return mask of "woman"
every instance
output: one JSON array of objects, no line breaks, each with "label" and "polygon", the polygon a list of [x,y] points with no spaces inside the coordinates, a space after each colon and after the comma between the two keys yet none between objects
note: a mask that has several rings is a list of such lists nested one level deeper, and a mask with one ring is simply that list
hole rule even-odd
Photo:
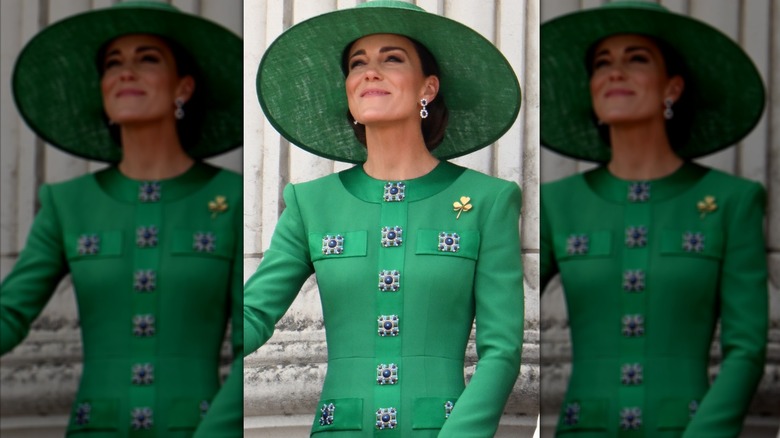
[{"label": "woman", "polygon": [[[722,149],[740,140],[755,126],[763,110],[764,87],[749,57],[725,35],[701,22],[669,12],[655,4],[622,1],[561,17],[542,26],[542,143],[549,148],[573,157],[602,163],[597,169],[542,186],[542,282],[559,272],[566,296],[573,349],[572,374],[556,432],[562,436],[736,437],[763,368],[767,330],[767,280],[762,226],[765,195],[761,185],[692,163],[691,159]],[[708,377],[711,341],[718,321],[723,356],[719,374],[711,386]]]},{"label": "woman", "polygon": [[[519,371],[523,324],[522,272],[518,231],[520,196],[518,186],[440,160],[469,153],[497,140],[513,123],[519,108],[519,88],[514,73],[497,48],[465,26],[403,2],[380,1],[315,17],[286,30],[266,51],[258,72],[258,96],[270,123],[291,142],[319,156],[361,164],[340,173],[284,188],[285,208],[259,268],[245,286],[245,354],[249,354],[264,344],[308,277],[316,273],[322,303],[328,348],[328,369],[319,404],[313,408],[312,435],[372,437],[375,433],[402,436],[492,436]],[[475,316],[479,361],[474,376],[464,391],[464,353]]]},{"label": "woman", "polygon": [[242,188],[240,176],[204,163],[200,160],[241,145],[242,88],[240,84],[242,42],[235,34],[213,23],[158,2],[135,1],[70,17],[43,30],[27,44],[16,62],[13,79],[14,95],[22,117],[39,136],[58,148],[82,157],[112,163],[107,169],[59,184],[43,185],[40,190],[41,209],[34,222],[27,243],[11,273],[4,279],[0,300],[0,353],[5,353],[21,342],[64,274],[71,273],[77,299],[84,351],[82,380],[70,416],[67,435],[98,437],[153,436],[166,437],[241,436],[241,355],[236,353],[230,377],[220,391],[219,360],[224,331],[231,315],[234,352],[242,351],[242,323],[238,316],[241,300],[241,261]]}]

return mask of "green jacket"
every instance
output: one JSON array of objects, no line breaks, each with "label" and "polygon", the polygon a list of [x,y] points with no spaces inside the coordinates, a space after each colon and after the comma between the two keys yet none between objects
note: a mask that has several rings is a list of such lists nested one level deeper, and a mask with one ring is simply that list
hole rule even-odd
[{"label": "green jacket", "polygon": [[[360,166],[310,182],[287,186],[284,193],[286,206],[259,268],[245,286],[245,354],[249,354],[264,344],[310,274],[316,273],[323,310],[328,348],[328,369],[320,401],[313,411],[312,435],[413,437],[492,437],[519,371],[523,328],[522,266],[518,224],[521,201],[517,185],[443,162],[426,176],[402,182],[379,181],[367,176]],[[477,351],[480,359],[473,377],[464,391],[464,354],[475,316]],[[458,215],[452,204],[457,201],[472,206]]]},{"label": "green jacket", "polygon": [[[541,265],[543,284],[559,271],[565,293],[573,348],[573,368],[566,398],[562,406],[557,431],[559,436],[616,437],[738,437],[749,402],[763,372],[768,325],[767,272],[763,233],[764,192],[761,185],[689,163],[668,177],[648,182],[630,182],[613,177],[604,167],[542,186]],[[719,320],[722,361],[717,379],[711,385],[708,376],[711,342]]]},{"label": "green jacket", "polygon": [[[114,167],[63,183],[43,186],[40,191],[41,207],[20,257],[0,288],[0,353],[5,353],[21,342],[63,276],[70,272],[76,295],[83,343],[83,374],[69,422],[68,436],[110,437],[143,437],[242,436],[242,322],[239,316],[242,297],[242,182],[240,176],[199,162],[180,177],[156,182],[140,182],[126,178]],[[221,390],[218,372],[221,342],[231,313],[235,358],[229,378]]]}]

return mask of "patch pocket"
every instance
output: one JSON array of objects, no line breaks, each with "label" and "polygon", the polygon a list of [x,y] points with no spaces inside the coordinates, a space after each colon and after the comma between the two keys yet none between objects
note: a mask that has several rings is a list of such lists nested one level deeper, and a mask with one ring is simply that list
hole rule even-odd
[{"label": "patch pocket", "polygon": [[86,260],[95,258],[118,257],[122,255],[123,242],[122,235],[122,231],[101,231],[103,232],[67,233],[64,237],[64,241],[66,257],[69,261]]},{"label": "patch pocket", "polygon": [[595,431],[607,429],[609,417],[609,401],[606,399],[571,399],[563,403],[559,417],[557,429],[558,434],[570,432],[590,430]]},{"label": "patch pocket", "polygon": [[119,403],[117,399],[83,399],[77,401],[73,406],[71,412],[67,435],[84,431],[117,431],[119,420],[118,409]]},{"label": "patch pocket", "polygon": [[430,397],[425,398],[418,398],[414,400],[414,409],[412,413],[412,430],[429,429],[441,429],[451,413],[457,401],[457,397],[446,398]]},{"label": "patch pocket", "polygon": [[698,407],[698,403],[690,399],[674,398],[662,400],[659,405],[658,430],[680,429],[681,430],[685,428]]},{"label": "patch pocket", "polygon": [[463,258],[477,261],[480,244],[480,235],[478,230],[444,230],[422,229],[417,231],[416,255],[434,255]]},{"label": "patch pocket", "polygon": [[208,401],[194,398],[179,398],[172,401],[170,410],[168,430],[194,430],[208,410],[209,405]]},{"label": "patch pocket", "polygon": [[320,401],[318,405],[318,409],[313,422],[312,431],[312,435],[319,432],[351,430],[362,430],[363,402],[363,398],[344,398],[342,399],[325,399]]},{"label": "patch pocket", "polygon": [[354,257],[364,257],[367,253],[367,231],[353,231],[349,232],[334,232],[310,233],[308,237],[311,260],[313,262],[320,260]]},{"label": "patch pocket", "polygon": [[234,251],[234,235],[231,231],[224,229],[220,230],[206,229],[199,230],[173,230],[172,255],[179,255],[214,257],[226,259],[232,259]]},{"label": "patch pocket", "polygon": [[666,229],[661,231],[661,255],[701,257],[717,260],[722,259],[723,254],[723,237],[721,232],[710,229]]},{"label": "patch pocket", "polygon": [[565,233],[558,233],[554,235],[554,242],[555,256],[558,261],[573,260],[592,257],[607,257],[611,255],[612,251],[612,232],[609,230],[597,230],[597,231]]}]

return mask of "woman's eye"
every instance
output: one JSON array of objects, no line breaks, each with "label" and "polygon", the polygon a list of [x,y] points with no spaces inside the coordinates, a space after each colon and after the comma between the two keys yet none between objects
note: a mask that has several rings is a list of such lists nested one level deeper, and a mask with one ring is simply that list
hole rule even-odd
[{"label": "woman's eye", "polygon": [[105,61],[104,66],[104,70],[106,70],[120,65],[121,64],[119,60],[117,59],[109,59]]},{"label": "woman's eye", "polygon": [[154,55],[144,55],[141,57],[141,61],[144,62],[155,63],[155,64],[160,62],[160,58]]},{"label": "woman's eye", "polygon": [[594,62],[593,66],[594,70],[597,69],[604,67],[609,65],[609,61],[606,59],[598,59]]},{"label": "woman's eye", "polygon": [[361,66],[365,64],[362,60],[353,60],[350,64],[349,66],[350,70],[351,70],[357,67]]},{"label": "woman's eye", "polygon": [[630,61],[633,62],[644,63],[648,63],[649,61],[648,57],[644,55],[634,55],[630,57]]},{"label": "woman's eye", "polygon": [[401,58],[395,55],[391,55],[386,58],[386,61],[393,62],[403,62]]}]

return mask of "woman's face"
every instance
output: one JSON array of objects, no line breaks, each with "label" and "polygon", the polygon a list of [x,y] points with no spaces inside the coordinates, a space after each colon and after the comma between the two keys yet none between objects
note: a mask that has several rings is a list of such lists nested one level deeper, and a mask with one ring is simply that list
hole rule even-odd
[{"label": "woman's face", "polygon": [[358,122],[366,125],[380,123],[416,120],[419,124],[420,98],[426,98],[430,103],[434,99],[438,90],[438,78],[434,76],[424,76],[419,56],[412,42],[405,37],[392,34],[376,34],[364,37],[356,41],[349,50],[347,62],[348,72],[346,80],[346,89],[349,108],[352,115]]},{"label": "woman's face", "polygon": [[191,76],[179,77],[174,57],[170,48],[164,40],[156,36],[144,34],[134,34],[117,38],[107,46],[103,62],[103,73],[101,81],[101,88],[104,108],[110,120],[121,125],[155,122],[168,119],[174,124],[175,99],[180,98],[186,102],[194,91],[194,81]]},{"label": "woman's face", "polygon": [[663,120],[664,100],[670,98],[675,102],[682,93],[683,82],[680,76],[668,77],[662,53],[654,41],[644,36],[628,34],[609,37],[600,42],[595,48],[592,63],[592,75],[590,81],[590,89],[593,107],[599,120],[609,125]]}]

